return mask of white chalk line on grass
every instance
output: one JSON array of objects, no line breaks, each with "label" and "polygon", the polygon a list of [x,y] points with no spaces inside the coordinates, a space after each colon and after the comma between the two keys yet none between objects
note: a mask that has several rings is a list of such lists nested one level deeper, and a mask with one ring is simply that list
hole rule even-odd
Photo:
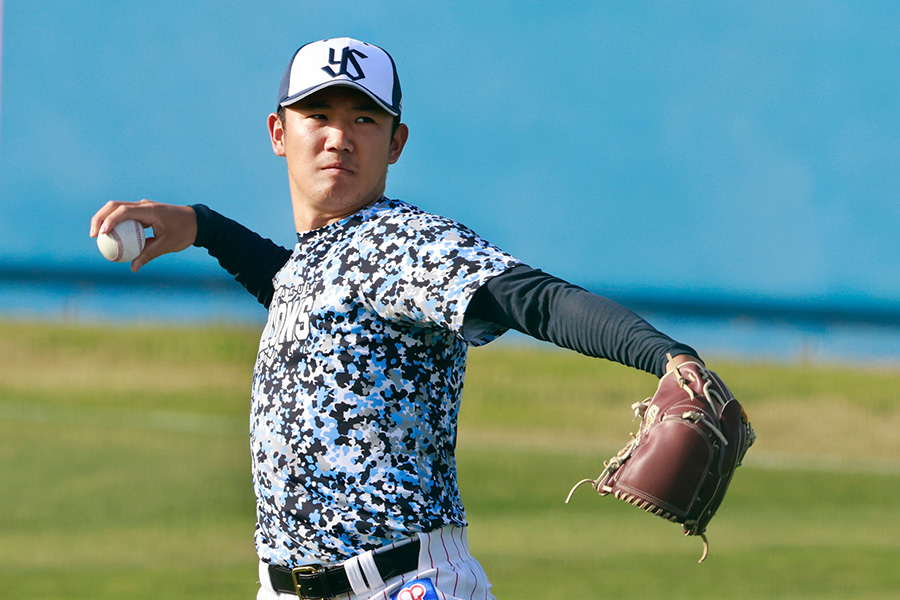
[{"label": "white chalk line on grass", "polygon": [[21,421],[36,423],[66,423],[107,427],[119,427],[202,434],[248,434],[248,418],[242,418],[170,411],[143,410],[130,408],[76,407],[37,405],[18,402],[0,401],[0,420]]},{"label": "white chalk line on grass", "polygon": [[[75,407],[36,405],[18,402],[0,401],[0,421],[42,423],[63,423],[199,434],[222,435],[248,435],[248,418],[126,408]],[[463,452],[504,451],[520,452],[525,451],[549,454],[578,454],[594,456],[601,462],[603,457],[614,455],[622,441],[576,436],[565,437],[551,432],[538,433],[519,431],[502,431],[460,427],[459,448]],[[854,457],[835,455],[807,455],[772,452],[751,447],[742,468],[781,471],[797,471],[831,473],[853,473],[895,476],[900,474],[900,458]]]},{"label": "white chalk line on grass", "polygon": [[[575,454],[597,457],[601,470],[603,461],[615,455],[625,441],[605,438],[564,437],[550,433],[530,433],[461,428],[459,434],[459,447],[464,450],[479,451],[532,451],[547,454]],[[900,475],[900,458],[854,457],[835,455],[806,455],[765,451],[753,446],[748,452],[741,468],[780,471],[836,473],[886,475]]]},{"label": "white chalk line on grass", "polygon": [[879,475],[900,475],[900,458],[860,457],[862,458],[834,455],[801,455],[770,452],[751,449],[744,461],[744,467],[766,470],[818,472],[827,473],[853,473]]}]

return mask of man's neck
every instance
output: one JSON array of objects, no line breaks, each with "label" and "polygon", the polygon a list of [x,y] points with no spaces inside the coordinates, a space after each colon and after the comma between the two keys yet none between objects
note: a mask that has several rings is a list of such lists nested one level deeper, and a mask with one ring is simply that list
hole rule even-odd
[{"label": "man's neck", "polygon": [[298,233],[315,230],[333,224],[346,218],[373,204],[382,198],[383,194],[379,194],[374,199],[340,210],[327,211],[319,209],[315,209],[311,210],[302,206],[294,205],[294,220],[296,229]]}]

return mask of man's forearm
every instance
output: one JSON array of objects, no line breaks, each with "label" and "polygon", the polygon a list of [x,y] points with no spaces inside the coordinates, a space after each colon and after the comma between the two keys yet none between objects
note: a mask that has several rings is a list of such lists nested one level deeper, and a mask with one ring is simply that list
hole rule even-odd
[{"label": "man's forearm", "polygon": [[669,338],[633,312],[620,304],[542,272],[523,265],[514,268],[490,280],[476,292],[466,312],[466,317],[488,321],[590,356],[609,359],[660,376],[666,372],[667,354],[696,356],[696,350]]},{"label": "man's forearm", "polygon": [[259,235],[240,224],[200,204],[192,206],[197,216],[197,236],[193,246],[206,248],[209,254],[218,260],[219,264],[227,271],[264,306],[268,307],[273,295],[273,278],[291,256],[291,251]]}]

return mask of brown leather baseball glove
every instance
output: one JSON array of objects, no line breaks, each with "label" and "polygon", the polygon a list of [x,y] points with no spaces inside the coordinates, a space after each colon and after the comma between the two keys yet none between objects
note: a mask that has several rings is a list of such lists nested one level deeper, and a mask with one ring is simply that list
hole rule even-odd
[{"label": "brown leather baseball glove", "polygon": [[571,489],[566,503],[581,484],[590,483],[601,496],[610,494],[654,514],[683,525],[685,535],[700,535],[705,545],[699,563],[709,555],[706,528],[722,501],[733,474],[756,437],[745,412],[718,375],[696,362],[685,362],[663,376],[653,397],[633,405],[636,417],[642,420],[639,432],[619,453],[604,464],[605,468],[598,478],[582,480]]}]

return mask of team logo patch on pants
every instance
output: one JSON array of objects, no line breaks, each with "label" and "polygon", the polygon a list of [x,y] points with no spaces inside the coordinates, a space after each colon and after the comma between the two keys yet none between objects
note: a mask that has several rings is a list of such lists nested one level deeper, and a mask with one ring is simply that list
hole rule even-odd
[{"label": "team logo patch on pants", "polygon": [[427,579],[421,579],[410,582],[405,585],[393,595],[391,596],[391,600],[439,600],[432,582]]}]

